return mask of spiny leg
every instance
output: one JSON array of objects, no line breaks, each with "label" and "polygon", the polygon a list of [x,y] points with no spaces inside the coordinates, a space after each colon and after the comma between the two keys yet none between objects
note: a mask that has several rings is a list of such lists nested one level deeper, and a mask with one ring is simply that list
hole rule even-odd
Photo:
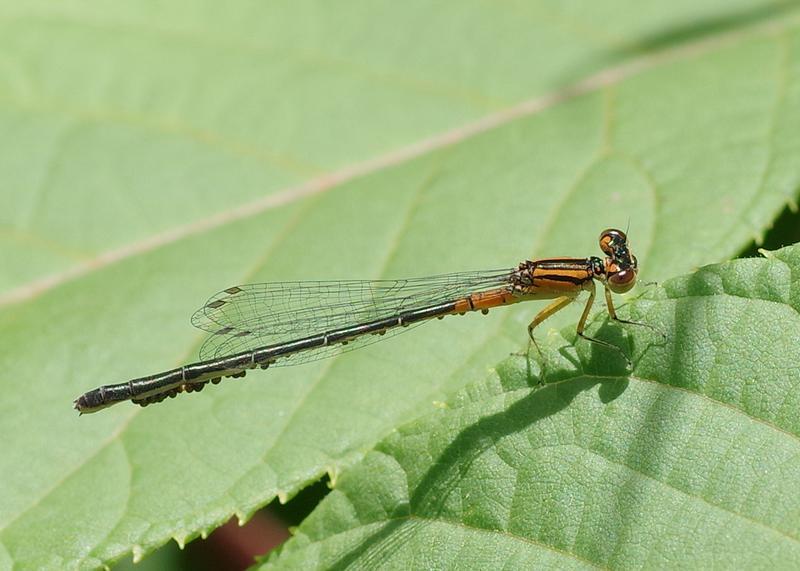
[{"label": "spiny leg", "polygon": [[610,318],[620,323],[645,327],[659,334],[664,339],[666,339],[666,334],[649,324],[641,322],[622,319],[617,316],[613,303],[610,289],[605,286],[605,298]]},{"label": "spiny leg", "polygon": [[[535,339],[533,332],[535,328],[548,318],[570,304],[574,299],[574,297],[568,296],[561,296],[540,311],[531,322],[528,327],[528,332],[530,340],[535,347],[542,363],[542,368],[544,368],[544,357],[539,346]],[[542,380],[544,376],[542,371]],[[530,343],[528,347],[530,348]]]},{"label": "spiny leg", "polygon": [[[583,312],[578,324],[576,332],[581,337],[587,340],[607,347],[619,352],[626,361],[629,367],[632,365],[631,361],[620,348],[613,344],[584,334],[585,325],[596,295],[596,287],[592,280],[589,290],[590,294]],[[610,316],[617,321],[625,322],[617,318],[610,300],[610,293],[608,287],[605,290]]]}]

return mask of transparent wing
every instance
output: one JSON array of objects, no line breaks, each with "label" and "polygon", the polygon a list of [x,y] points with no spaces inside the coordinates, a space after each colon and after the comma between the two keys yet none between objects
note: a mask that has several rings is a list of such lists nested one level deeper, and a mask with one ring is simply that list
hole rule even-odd
[{"label": "transparent wing", "polygon": [[[412,310],[460,298],[472,293],[508,284],[513,270],[466,272],[402,280],[291,282],[274,282],[233,286],[214,295],[192,317],[192,325],[212,333],[200,350],[201,359],[215,358],[394,316]],[[382,336],[368,335],[351,340],[347,345],[327,346],[284,357],[275,364],[289,365],[323,358],[380,340]],[[387,336],[406,331],[407,327],[387,330]]]}]

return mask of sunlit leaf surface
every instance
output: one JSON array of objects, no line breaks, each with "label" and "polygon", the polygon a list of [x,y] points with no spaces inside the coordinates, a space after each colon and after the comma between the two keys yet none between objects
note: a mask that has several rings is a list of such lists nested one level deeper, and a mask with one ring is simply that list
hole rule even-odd
[{"label": "sunlit leaf surface", "polygon": [[[442,321],[347,356],[301,367],[266,371],[144,410],[126,404],[80,419],[71,408],[72,399],[89,388],[163,370],[193,360],[202,338],[187,319],[212,293],[231,284],[273,280],[401,277],[511,266],[529,257],[597,254],[596,237],[605,226],[627,227],[646,280],[660,280],[733,255],[769,227],[777,213],[796,198],[800,123],[799,38],[793,6],[751,1],[683,2],[648,7],[632,2],[579,3],[377,3],[343,6],[320,2],[209,4],[3,2],[0,6],[0,268],[0,434],[0,564],[28,568],[92,567],[130,553],[140,555],[172,538],[188,540],[236,515],[244,517],[276,497],[284,499],[325,473],[351,466],[396,426],[419,417],[526,343],[525,327],[537,305]],[[632,407],[644,397],[629,389],[617,404]],[[558,315],[555,325],[576,321],[577,310]],[[717,391],[730,390],[720,377],[713,379]]]},{"label": "sunlit leaf surface", "polygon": [[337,486],[266,568],[507,568],[793,568],[800,559],[800,492],[794,484],[800,476],[800,424],[798,417],[800,311],[800,247],[790,247],[763,259],[749,259],[705,268],[689,276],[668,281],[663,289],[632,305],[632,313],[664,329],[669,341],[636,347],[637,365],[632,375],[598,374],[590,357],[566,377],[543,387],[532,386],[522,359],[509,359],[492,377],[464,392],[449,408],[399,429],[341,478]]}]

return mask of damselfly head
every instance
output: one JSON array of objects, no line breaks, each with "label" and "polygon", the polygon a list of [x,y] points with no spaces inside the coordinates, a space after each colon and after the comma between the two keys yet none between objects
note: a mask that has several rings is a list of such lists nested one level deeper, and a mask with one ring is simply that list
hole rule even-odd
[{"label": "damselfly head", "polygon": [[606,278],[609,288],[615,293],[623,293],[629,291],[635,285],[638,268],[638,261],[628,248],[627,237],[625,233],[617,229],[607,229],[601,233],[599,241],[601,250],[607,255],[604,261]]}]

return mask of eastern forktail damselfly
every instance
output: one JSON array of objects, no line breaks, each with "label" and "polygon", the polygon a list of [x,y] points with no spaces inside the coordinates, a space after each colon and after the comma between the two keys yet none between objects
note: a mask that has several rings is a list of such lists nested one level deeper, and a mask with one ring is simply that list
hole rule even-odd
[{"label": "eastern forktail damselfly", "polygon": [[552,258],[521,262],[515,269],[453,273],[429,277],[399,280],[296,282],[276,282],[233,286],[216,294],[192,316],[192,324],[212,334],[200,349],[201,361],[157,374],[90,390],[74,401],[74,407],[81,413],[94,412],[126,400],[145,406],[184,392],[200,391],[208,382],[215,384],[225,377],[243,377],[249,369],[299,364],[327,357],[371,343],[431,319],[474,311],[488,312],[490,308],[531,300],[552,299],[551,303],[537,314],[528,327],[530,339],[535,344],[533,333],[536,326],[576,299],[581,292],[588,291],[589,297],[577,325],[578,336],[622,352],[615,345],[585,335],[585,324],[596,295],[595,280],[603,284],[609,317],[619,322],[635,323],[617,318],[610,292],[625,293],[635,285],[638,268],[637,259],[630,251],[625,233],[614,228],[601,232],[599,244],[606,257],[570,258]]}]

